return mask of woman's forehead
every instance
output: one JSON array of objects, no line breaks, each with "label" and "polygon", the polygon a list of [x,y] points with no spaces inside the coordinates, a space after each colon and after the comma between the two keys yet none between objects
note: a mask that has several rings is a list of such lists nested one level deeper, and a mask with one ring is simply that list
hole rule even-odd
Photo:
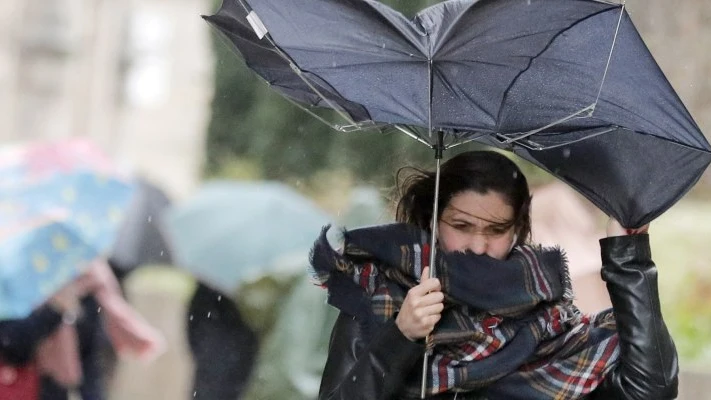
[{"label": "woman's forehead", "polygon": [[472,191],[463,191],[452,197],[444,211],[453,216],[467,216],[488,221],[495,221],[499,222],[509,220],[513,218],[514,214],[513,208],[506,202],[504,196],[497,192],[489,191],[483,194]]}]

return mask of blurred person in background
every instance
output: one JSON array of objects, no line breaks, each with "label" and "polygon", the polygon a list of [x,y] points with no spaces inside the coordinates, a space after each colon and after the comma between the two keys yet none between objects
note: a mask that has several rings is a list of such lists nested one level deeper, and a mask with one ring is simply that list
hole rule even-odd
[{"label": "blurred person in background", "polygon": [[194,363],[193,389],[188,398],[203,400],[234,400],[242,398],[251,375],[259,345],[256,333],[247,325],[234,301],[199,281],[197,287],[190,301],[187,312],[187,337]]},{"label": "blurred person in background", "polygon": [[[119,353],[130,352],[148,361],[163,351],[163,337],[146,323],[124,300],[115,277],[104,260],[95,260],[87,271],[53,295],[49,300],[24,319],[0,321],[0,398],[16,398],[20,400],[68,400],[70,392],[75,391],[81,400],[101,400],[106,399],[99,345],[108,338]],[[4,393],[11,393],[12,397],[6,397]]]}]

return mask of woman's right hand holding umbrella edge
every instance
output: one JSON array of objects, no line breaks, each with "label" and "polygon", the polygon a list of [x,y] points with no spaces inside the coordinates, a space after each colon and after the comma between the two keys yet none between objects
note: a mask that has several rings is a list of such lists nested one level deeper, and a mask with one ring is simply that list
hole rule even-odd
[{"label": "woman's right hand holding umbrella edge", "polygon": [[434,328],[441,317],[441,313],[444,308],[443,300],[444,296],[441,290],[441,286],[440,281],[436,278],[429,278],[429,267],[424,267],[422,274],[422,278],[419,284],[411,288],[408,292],[404,300],[401,308],[396,318],[395,323],[404,336],[411,341],[415,341],[426,337]]}]

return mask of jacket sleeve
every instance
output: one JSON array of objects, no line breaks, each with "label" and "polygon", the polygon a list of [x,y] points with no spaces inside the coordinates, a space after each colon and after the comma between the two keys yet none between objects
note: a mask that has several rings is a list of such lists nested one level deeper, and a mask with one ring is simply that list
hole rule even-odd
[{"label": "jacket sleeve", "polygon": [[417,361],[422,358],[425,348],[424,344],[408,340],[397,327],[393,319],[389,320],[373,337],[368,343],[366,339],[364,323],[342,312],[335,323],[332,331],[328,357],[322,377],[319,400],[389,399],[399,391],[405,379],[411,372]]},{"label": "jacket sleeve", "polygon": [[48,306],[42,306],[36,310],[26,318],[22,319],[0,321],[0,357],[10,364],[19,365],[23,365],[30,361],[34,356],[36,348],[40,341],[50,335],[59,326],[62,321],[62,315],[58,312]]},{"label": "jacket sleeve", "polygon": [[678,366],[676,349],[662,317],[659,300],[657,270],[652,260],[648,234],[613,237],[600,240],[602,257],[602,276],[607,285],[615,315],[619,337],[620,355],[619,362],[595,392],[593,398],[604,399],[629,399],[658,400],[676,398],[678,390]]}]

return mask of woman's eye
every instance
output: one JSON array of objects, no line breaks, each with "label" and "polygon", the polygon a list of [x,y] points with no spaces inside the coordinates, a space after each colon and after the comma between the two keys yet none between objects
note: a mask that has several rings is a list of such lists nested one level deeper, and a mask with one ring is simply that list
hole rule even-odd
[{"label": "woman's eye", "polygon": [[490,228],[489,230],[488,228],[489,234],[494,235],[501,235],[505,234],[508,230],[508,228]]}]

